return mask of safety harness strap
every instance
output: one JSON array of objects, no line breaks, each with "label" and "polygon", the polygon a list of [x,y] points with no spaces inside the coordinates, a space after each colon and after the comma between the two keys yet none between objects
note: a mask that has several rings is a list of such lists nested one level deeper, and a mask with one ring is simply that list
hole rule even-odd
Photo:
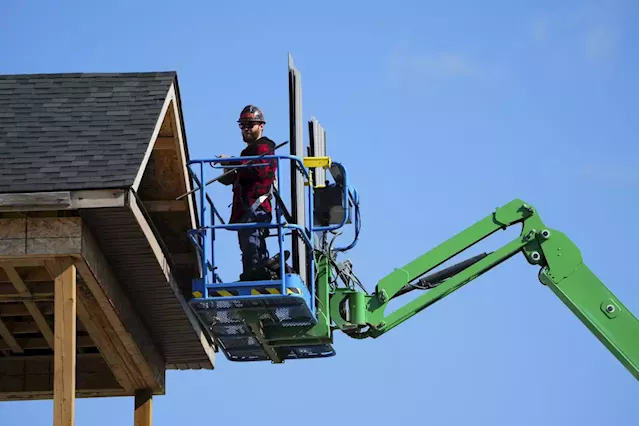
[{"label": "safety harness strap", "polygon": [[250,213],[255,213],[258,208],[268,199],[273,198],[274,188],[277,190],[277,177],[273,182],[268,192],[260,196],[255,200],[250,209]]}]

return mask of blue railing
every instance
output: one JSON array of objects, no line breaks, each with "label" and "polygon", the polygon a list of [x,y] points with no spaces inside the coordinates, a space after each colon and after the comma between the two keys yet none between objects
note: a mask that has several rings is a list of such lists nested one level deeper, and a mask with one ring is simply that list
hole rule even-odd
[{"label": "blue railing", "polygon": [[[313,236],[315,232],[334,231],[343,227],[351,217],[349,206],[350,201],[354,204],[355,216],[354,220],[356,231],[353,242],[348,247],[335,249],[341,251],[348,250],[354,246],[358,237],[360,226],[359,201],[357,192],[350,189],[346,170],[340,163],[332,163],[340,168],[343,178],[343,206],[346,212],[340,224],[314,227],[314,206],[313,185],[309,185],[310,173],[305,167],[302,159],[294,155],[270,155],[192,160],[188,163],[190,173],[194,181],[198,207],[198,229],[188,230],[188,235],[200,255],[202,272],[199,287],[204,290],[202,297],[207,298],[208,289],[214,289],[224,287],[242,287],[255,286],[257,282],[242,282],[224,283],[217,271],[215,243],[216,231],[220,229],[235,231],[248,228],[277,229],[278,249],[280,261],[281,293],[286,295],[284,244],[286,230],[297,231],[308,248],[307,263],[310,267],[307,285],[311,295],[311,310],[315,313],[315,283],[313,279],[315,273]],[[276,178],[280,183],[281,160],[288,160],[301,172],[306,182],[306,206],[308,210],[304,226],[287,222],[282,208],[278,202],[273,202],[275,216],[271,223],[243,223],[225,224],[214,203],[203,184],[207,182],[205,178],[205,168],[224,170],[231,168],[252,167],[265,167],[267,162],[256,162],[249,165],[229,164],[241,161],[275,160],[277,165]]]},{"label": "blue railing", "polygon": [[[287,223],[284,219],[284,213],[278,202],[274,202],[275,223],[244,223],[224,224],[216,209],[213,201],[201,183],[205,181],[205,166],[211,165],[213,169],[224,169],[249,166],[245,165],[228,164],[242,160],[246,161],[259,160],[275,160],[277,165],[276,178],[280,183],[281,160],[290,160],[301,173],[308,183],[309,179],[309,172],[300,158],[289,155],[267,155],[256,156],[191,160],[188,164],[196,186],[196,193],[198,198],[199,222],[199,228],[188,231],[189,236],[201,257],[202,278],[205,289],[221,285],[223,281],[217,272],[215,249],[216,230],[223,229],[234,231],[249,228],[277,229],[278,237],[278,249],[280,256],[280,275],[282,279],[281,288],[282,294],[286,294],[285,285],[285,269],[284,246],[285,230],[297,230],[309,250],[310,277],[315,276],[314,263],[310,261],[313,255],[313,245],[311,237],[313,233],[313,215],[307,215],[307,220],[304,227],[294,223]],[[313,185],[307,185],[307,207],[313,212]],[[314,283],[312,278],[308,284],[311,294],[315,294]],[[232,283],[238,288],[256,283]],[[256,163],[249,165],[253,167],[265,167],[266,163]],[[192,169],[193,165],[199,169],[196,174]],[[220,220],[219,224],[216,220],[216,216]]]}]

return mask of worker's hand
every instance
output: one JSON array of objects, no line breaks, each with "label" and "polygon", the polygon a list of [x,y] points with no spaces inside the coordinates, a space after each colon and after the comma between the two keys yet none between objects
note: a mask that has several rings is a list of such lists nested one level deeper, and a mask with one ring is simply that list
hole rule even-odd
[{"label": "worker's hand", "polygon": [[224,171],[223,175],[219,177],[218,181],[224,185],[229,185],[233,184],[236,178],[237,174],[236,170],[230,169],[228,169]]},{"label": "worker's hand", "polygon": [[[220,159],[224,159],[232,157],[226,154],[220,154],[222,155],[217,155],[216,158]],[[229,165],[229,163],[227,162],[225,162],[221,164]]]}]

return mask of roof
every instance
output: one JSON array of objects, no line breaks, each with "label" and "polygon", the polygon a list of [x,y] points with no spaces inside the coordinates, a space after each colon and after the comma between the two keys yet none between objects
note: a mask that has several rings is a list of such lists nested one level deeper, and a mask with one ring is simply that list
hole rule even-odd
[{"label": "roof", "polygon": [[91,73],[0,75],[0,153],[0,193],[19,192],[44,192],[60,190],[123,188],[131,186],[139,169],[167,94],[176,77],[176,72],[145,72],[141,73],[113,73],[105,74]]},{"label": "roof", "polygon": [[[168,368],[213,368],[212,342],[185,301],[191,296],[191,279],[198,274],[200,262],[186,231],[196,226],[195,196],[177,200],[178,196],[190,190],[192,185],[186,164],[189,159],[176,72],[146,72],[140,73],[68,73],[25,75],[0,75],[0,202],[11,213],[22,207],[26,216],[29,211],[61,209],[61,216],[78,214],[89,228],[110,270],[166,362]],[[49,193],[45,203],[29,204],[43,193]]]}]

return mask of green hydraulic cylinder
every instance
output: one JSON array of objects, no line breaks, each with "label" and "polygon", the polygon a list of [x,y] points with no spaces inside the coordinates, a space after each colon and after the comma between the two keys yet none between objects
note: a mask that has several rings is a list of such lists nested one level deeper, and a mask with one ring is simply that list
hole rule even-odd
[{"label": "green hydraulic cylinder", "polygon": [[367,317],[367,306],[366,295],[362,292],[353,292],[349,298],[349,302],[350,322],[355,325],[362,326],[366,325]]}]

